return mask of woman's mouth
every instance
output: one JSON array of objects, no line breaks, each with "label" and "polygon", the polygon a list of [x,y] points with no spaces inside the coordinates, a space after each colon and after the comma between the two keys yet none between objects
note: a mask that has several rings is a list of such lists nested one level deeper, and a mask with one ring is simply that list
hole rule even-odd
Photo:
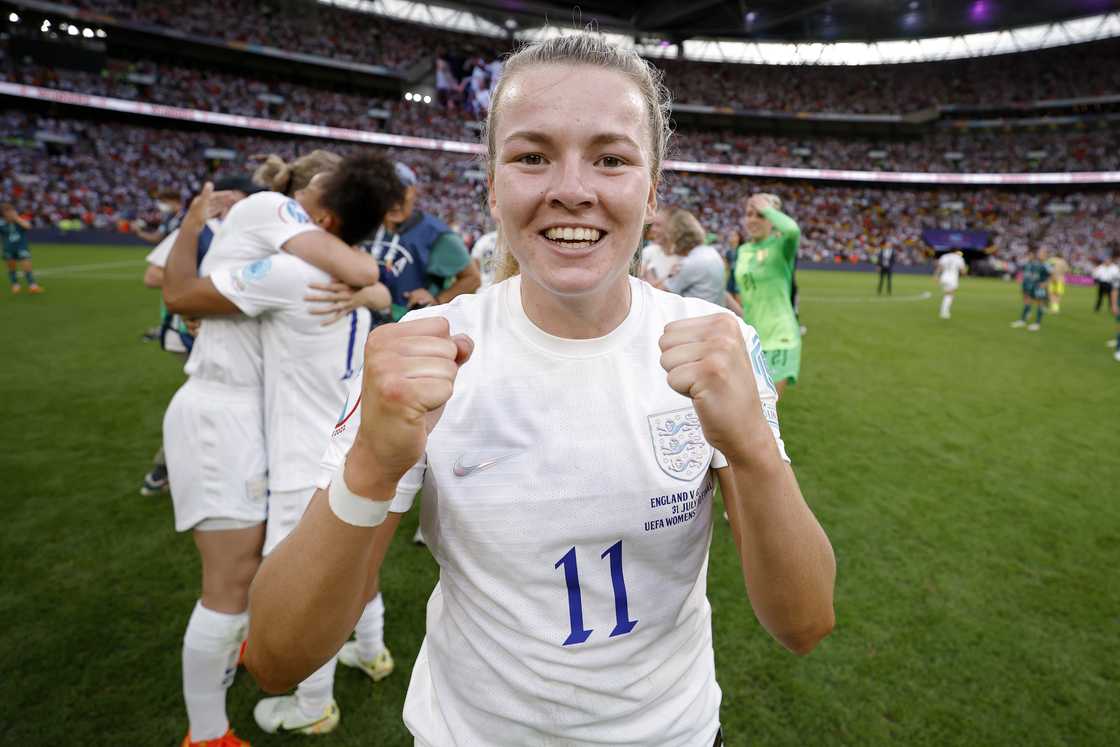
[{"label": "woman's mouth", "polygon": [[540,235],[558,247],[570,250],[588,248],[593,246],[602,240],[607,234],[603,231],[593,227],[579,226],[551,227],[541,231]]}]

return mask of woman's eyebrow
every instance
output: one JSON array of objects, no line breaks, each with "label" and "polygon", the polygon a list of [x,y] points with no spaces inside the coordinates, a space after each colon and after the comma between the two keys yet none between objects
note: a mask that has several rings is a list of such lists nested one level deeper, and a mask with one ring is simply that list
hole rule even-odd
[{"label": "woman's eyebrow", "polygon": [[[631,137],[623,133],[615,133],[605,132],[594,135],[590,140],[590,145],[595,146],[622,144],[641,150],[640,145]],[[505,138],[505,142],[520,140],[543,144],[550,144],[554,142],[552,137],[546,133],[540,131],[520,130],[510,134]]]}]

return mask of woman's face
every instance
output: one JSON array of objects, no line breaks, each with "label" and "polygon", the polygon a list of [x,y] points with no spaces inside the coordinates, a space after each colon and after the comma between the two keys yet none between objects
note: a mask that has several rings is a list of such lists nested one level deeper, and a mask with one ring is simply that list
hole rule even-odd
[{"label": "woman's face", "polygon": [[307,186],[295,192],[293,197],[308,214],[314,223],[336,236],[341,227],[332,212],[323,207],[322,200],[324,193],[324,188],[328,172],[320,172],[311,179]]},{"label": "woman's face", "polygon": [[616,292],[625,280],[645,224],[656,212],[655,186],[650,175],[651,146],[643,99],[637,87],[620,73],[593,66],[550,65],[525,70],[506,83],[496,114],[494,167],[490,190],[490,210],[520,267],[524,293],[544,292],[560,298]]},{"label": "woman's face", "polygon": [[743,226],[747,234],[752,241],[757,241],[766,238],[772,230],[771,222],[763,216],[753,205],[748,205],[746,209]]}]

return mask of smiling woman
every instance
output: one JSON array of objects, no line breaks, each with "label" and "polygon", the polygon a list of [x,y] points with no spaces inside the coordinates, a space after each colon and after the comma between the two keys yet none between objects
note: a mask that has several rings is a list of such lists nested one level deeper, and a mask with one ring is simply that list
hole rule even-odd
[{"label": "smiling woman", "polygon": [[588,33],[533,44],[510,58],[494,100],[488,132],[490,209],[518,271],[484,293],[413,312],[398,324],[378,327],[366,343],[364,372],[350,393],[361,405],[335,427],[315,497],[298,527],[265,563],[254,584],[247,664],[266,689],[285,689],[333,655],[351,633],[401,517],[422,490],[422,530],[440,567],[440,581],[429,599],[425,640],[414,668],[403,716],[418,745],[653,744],[705,747],[722,742],[706,577],[716,483],[723,490],[749,595],[759,621],[789,650],[805,654],[831,630],[835,564],[829,541],[803,500],[780,438],[776,401],[754,330],[710,302],[663,293],[627,274],[642,232],[656,211],[659,174],[667,136],[664,92],[645,61]]}]

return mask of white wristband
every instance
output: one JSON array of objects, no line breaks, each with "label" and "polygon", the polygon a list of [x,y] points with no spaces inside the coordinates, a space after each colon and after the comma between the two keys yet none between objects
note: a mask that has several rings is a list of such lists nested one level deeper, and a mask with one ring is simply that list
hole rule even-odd
[{"label": "white wristband", "polygon": [[390,510],[391,500],[376,500],[356,495],[346,485],[344,477],[345,459],[335,473],[328,489],[328,502],[333,513],[342,521],[351,525],[369,528],[378,526],[384,522]]}]

